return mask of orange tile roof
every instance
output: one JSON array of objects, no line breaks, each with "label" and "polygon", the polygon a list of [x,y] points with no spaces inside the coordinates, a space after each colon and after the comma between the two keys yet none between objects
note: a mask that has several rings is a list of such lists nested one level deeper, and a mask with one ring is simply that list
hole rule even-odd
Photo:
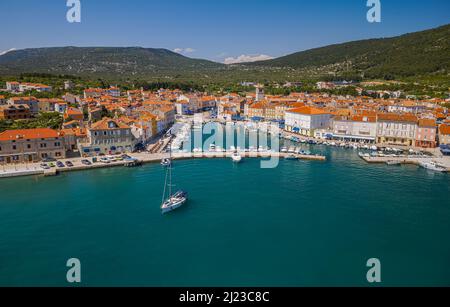
[{"label": "orange tile roof", "polygon": [[[91,126],[90,130],[102,130],[127,129],[131,128],[129,126],[117,120],[109,118],[103,118],[102,120],[95,123]],[[117,128],[109,128],[109,125],[107,125],[111,122],[113,122],[116,124]]]},{"label": "orange tile roof", "polygon": [[202,96],[202,101],[209,101],[216,100],[216,97],[212,96],[204,96],[203,98]]},{"label": "orange tile roof", "polygon": [[61,135],[65,136],[66,135],[72,135],[80,137],[86,136],[86,129],[80,128],[68,128],[66,129],[62,129],[61,131]]},{"label": "orange tile roof", "polygon": [[258,102],[256,103],[255,103],[249,106],[249,108],[254,109],[264,109],[267,105],[267,103],[262,102]]},{"label": "orange tile roof", "polygon": [[417,122],[418,120],[416,116],[412,114],[405,114],[385,113],[381,113],[379,114],[378,115],[378,120],[384,121],[403,122]]},{"label": "orange tile roof", "polygon": [[439,128],[440,135],[441,134],[446,135],[450,135],[450,125],[445,124],[441,124]]},{"label": "orange tile roof", "polygon": [[29,139],[56,138],[60,136],[60,134],[55,130],[47,128],[39,128],[37,129],[28,129],[12,130],[8,130],[2,133],[0,133],[0,141],[7,141],[21,139]]},{"label": "orange tile roof", "polygon": [[26,97],[12,97],[11,100],[14,101],[27,101],[36,100],[38,99],[32,96],[28,96]]},{"label": "orange tile roof", "polygon": [[368,116],[360,115],[356,115],[349,118],[353,121],[360,122],[369,122],[373,123],[376,122],[376,116]]},{"label": "orange tile roof", "polygon": [[420,119],[419,122],[419,127],[436,127],[436,121],[433,119]]},{"label": "orange tile roof", "polygon": [[292,109],[286,112],[293,113],[308,115],[317,115],[330,114],[330,113],[320,109],[312,107],[306,106],[304,106],[304,107]]},{"label": "orange tile roof", "polygon": [[70,107],[70,109],[69,107],[66,111],[66,114],[71,115],[83,115],[83,112],[78,109]]}]

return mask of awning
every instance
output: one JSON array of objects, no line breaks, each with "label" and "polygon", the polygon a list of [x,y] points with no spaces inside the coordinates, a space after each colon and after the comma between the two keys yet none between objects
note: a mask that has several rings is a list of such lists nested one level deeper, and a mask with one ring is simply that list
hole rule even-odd
[{"label": "awning", "polygon": [[15,156],[28,155],[37,155],[37,152],[29,152],[31,153],[26,152],[24,153],[17,153],[4,155],[0,155],[0,157],[11,157]]},{"label": "awning", "polygon": [[368,140],[374,140],[377,138],[373,137],[367,137],[357,136],[345,135],[341,135],[333,134],[333,137],[339,138],[350,139]]},{"label": "awning", "polygon": [[296,132],[300,132],[300,128],[295,127],[294,129],[293,127],[293,131]]}]

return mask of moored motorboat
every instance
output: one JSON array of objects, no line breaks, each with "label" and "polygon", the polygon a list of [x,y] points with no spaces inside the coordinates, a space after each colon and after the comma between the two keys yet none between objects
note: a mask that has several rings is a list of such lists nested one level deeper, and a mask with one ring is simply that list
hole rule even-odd
[{"label": "moored motorboat", "polygon": [[296,155],[294,154],[287,154],[289,155],[285,156],[285,159],[288,160],[296,160],[298,159]]},{"label": "moored motorboat", "polygon": [[446,168],[439,164],[434,161],[425,162],[423,161],[419,163],[421,167],[422,167],[426,169],[438,172],[447,172],[448,170]]},{"label": "moored motorboat", "polygon": [[162,166],[166,167],[170,166],[172,162],[171,163],[171,159],[165,158],[166,159],[162,159],[161,164]]},{"label": "moored motorboat", "polygon": [[233,162],[236,163],[240,163],[242,160],[242,156],[237,152],[235,152],[231,157]]},{"label": "moored motorboat", "polygon": [[386,162],[387,165],[392,166],[398,166],[402,164],[401,161],[394,160],[390,160]]}]

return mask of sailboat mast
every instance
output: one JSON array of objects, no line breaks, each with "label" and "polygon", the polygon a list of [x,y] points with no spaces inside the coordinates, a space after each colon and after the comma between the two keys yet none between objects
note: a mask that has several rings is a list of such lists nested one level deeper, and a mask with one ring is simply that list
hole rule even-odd
[{"label": "sailboat mast", "polygon": [[172,143],[170,140],[169,153],[169,164],[168,168],[169,174],[169,198],[173,197],[172,196]]},{"label": "sailboat mast", "polygon": [[168,172],[166,169],[166,172],[164,186],[162,201],[162,206],[166,200],[166,194],[167,186],[168,176]]}]

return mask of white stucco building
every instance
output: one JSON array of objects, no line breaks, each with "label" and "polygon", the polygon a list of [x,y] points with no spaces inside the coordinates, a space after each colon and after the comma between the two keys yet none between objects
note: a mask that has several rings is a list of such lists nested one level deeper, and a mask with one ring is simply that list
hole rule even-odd
[{"label": "white stucco building", "polygon": [[306,136],[314,137],[314,131],[318,129],[326,129],[330,127],[331,114],[323,110],[308,106],[304,106],[304,107],[287,110],[285,113],[285,129],[288,131],[300,134]]}]

